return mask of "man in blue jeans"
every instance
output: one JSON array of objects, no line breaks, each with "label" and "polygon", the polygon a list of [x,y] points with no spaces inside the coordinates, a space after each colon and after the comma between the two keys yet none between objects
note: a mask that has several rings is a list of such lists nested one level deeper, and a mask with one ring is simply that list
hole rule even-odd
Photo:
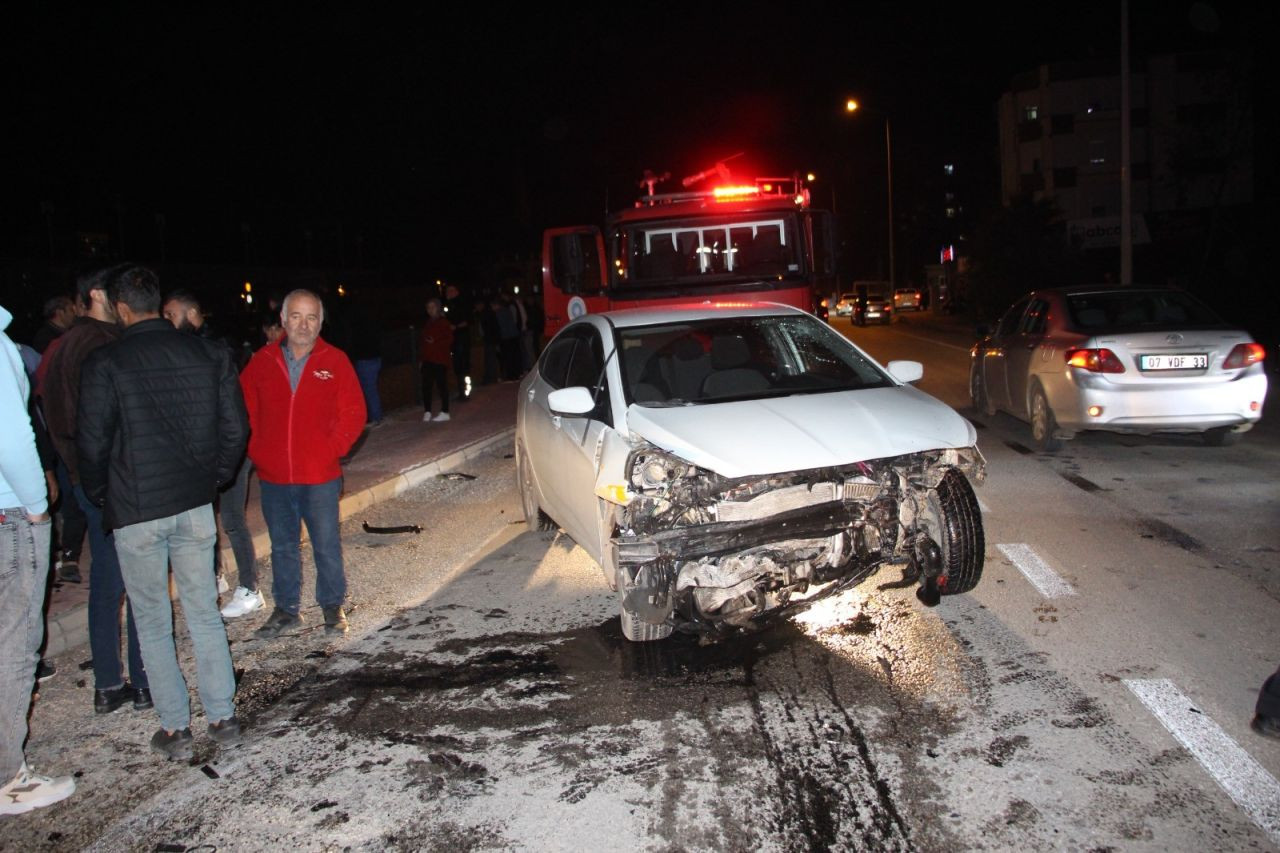
[{"label": "man in blue jeans", "polygon": [[78,450],[82,488],[91,505],[104,507],[104,524],[113,530],[125,588],[134,609],[142,653],[162,727],[151,738],[152,749],[172,759],[188,759],[193,755],[188,689],[177,660],[169,586],[171,565],[197,662],[199,694],[212,739],[226,746],[240,741],[240,725],[234,714],[235,679],[225,631],[219,614],[213,564],[216,529],[212,505],[217,486],[234,478],[247,438],[247,422],[235,367],[226,346],[180,332],[161,316],[158,277],[148,268],[126,265],[114,270],[106,286],[124,331],[119,340],[91,352],[83,367],[78,416]]},{"label": "man in blue jeans", "polygon": [[[74,499],[86,515],[91,557],[89,576],[88,624],[94,676],[94,708],[97,713],[111,713],[132,699],[133,708],[144,711],[153,705],[139,647],[132,607],[125,602],[125,590],[113,536],[104,526],[101,509],[88,500],[81,485],[76,443],[78,402],[83,363],[90,353],[120,338],[115,311],[107,296],[106,283],[114,267],[89,271],[77,278],[77,295],[84,312],[56,342],[57,349],[49,361],[42,388],[42,404],[52,442],[70,477]],[[121,655],[121,603],[125,603],[129,681],[123,675]]]},{"label": "man in blue jeans", "polygon": [[69,777],[50,778],[30,771],[24,757],[28,713],[44,626],[43,608],[52,524],[48,509],[46,481],[28,414],[29,382],[18,351],[5,332],[13,316],[0,306],[0,421],[5,425],[0,431],[0,815],[15,815],[58,802],[75,791],[75,782]]},{"label": "man in blue jeans", "polygon": [[258,351],[240,376],[251,428],[248,455],[258,470],[262,508],[271,542],[273,613],[255,634],[267,639],[297,630],[301,624],[301,524],[306,522],[316,566],[316,594],[328,634],[343,635],[349,628],[343,607],[346,585],[339,529],[339,498],[342,486],[340,460],[363,431],[366,415],[364,399],[354,370],[346,354],[319,337],[325,314],[320,299],[310,291],[296,290],[285,296],[280,314],[287,337]]}]

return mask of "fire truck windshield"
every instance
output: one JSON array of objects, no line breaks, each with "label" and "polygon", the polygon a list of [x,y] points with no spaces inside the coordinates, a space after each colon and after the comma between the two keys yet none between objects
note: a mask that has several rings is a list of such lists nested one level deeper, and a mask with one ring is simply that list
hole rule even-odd
[{"label": "fire truck windshield", "polygon": [[780,211],[758,211],[737,216],[680,220],[659,220],[620,225],[613,234],[616,284],[619,289],[645,288],[678,281],[696,281],[711,284],[798,278],[804,273],[795,213]]}]

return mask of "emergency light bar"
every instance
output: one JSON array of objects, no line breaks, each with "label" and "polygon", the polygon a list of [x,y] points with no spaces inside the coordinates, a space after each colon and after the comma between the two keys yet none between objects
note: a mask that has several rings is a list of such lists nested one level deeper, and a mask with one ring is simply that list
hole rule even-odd
[{"label": "emergency light bar", "polygon": [[750,195],[759,195],[760,191],[760,187],[753,185],[743,185],[739,186],[729,186],[717,187],[712,190],[716,199],[727,199],[725,200],[740,198]]}]

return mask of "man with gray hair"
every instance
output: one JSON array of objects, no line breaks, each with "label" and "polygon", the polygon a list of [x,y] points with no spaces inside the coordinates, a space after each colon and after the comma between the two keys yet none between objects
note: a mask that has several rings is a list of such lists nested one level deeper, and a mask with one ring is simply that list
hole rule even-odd
[{"label": "man with gray hair", "polygon": [[349,629],[342,603],[347,595],[339,526],[339,500],[343,478],[339,461],[363,431],[366,417],[365,401],[355,372],[346,354],[319,337],[325,314],[320,299],[310,291],[296,289],[285,297],[280,314],[286,337],[257,351],[240,377],[251,429],[248,454],[259,474],[262,509],[271,541],[273,612],[256,633],[265,639],[296,630],[301,623],[301,524],[306,522],[316,566],[316,598],[323,611],[327,634],[342,635]]}]

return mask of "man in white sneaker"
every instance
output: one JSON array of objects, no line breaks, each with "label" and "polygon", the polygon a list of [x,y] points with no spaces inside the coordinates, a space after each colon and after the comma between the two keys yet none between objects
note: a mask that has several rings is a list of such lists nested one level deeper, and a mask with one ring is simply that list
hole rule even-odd
[{"label": "man in white sneaker", "polygon": [[44,628],[43,605],[47,579],[51,529],[46,482],[28,412],[29,381],[18,350],[5,332],[13,316],[0,306],[0,420],[6,425],[0,431],[0,784],[0,815],[15,815],[58,802],[73,793],[76,787],[71,777],[45,777],[32,772],[25,762],[23,747],[27,734],[27,717]]}]

